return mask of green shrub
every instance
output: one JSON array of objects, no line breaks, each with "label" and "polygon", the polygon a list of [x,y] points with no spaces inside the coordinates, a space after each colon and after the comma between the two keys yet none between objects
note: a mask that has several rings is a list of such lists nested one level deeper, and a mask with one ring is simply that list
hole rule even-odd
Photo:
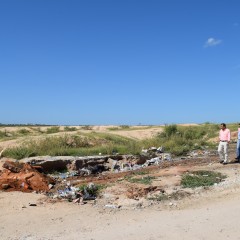
[{"label": "green shrub", "polygon": [[76,131],[78,129],[75,127],[71,127],[65,126],[64,129],[64,131]]},{"label": "green shrub", "polygon": [[177,125],[173,124],[173,125],[166,126],[164,130],[166,137],[170,137],[176,134],[177,132]]},{"label": "green shrub", "polygon": [[203,149],[207,147],[214,148],[216,147],[215,144],[207,141],[210,138],[218,136],[218,126],[215,124],[203,124],[205,125],[191,126],[184,126],[170,125],[165,127],[163,131],[151,140],[147,140],[142,141],[142,145],[146,148],[153,146],[163,146],[166,152],[169,152],[177,156],[181,155],[185,155],[188,151],[199,149]]},{"label": "green shrub", "polygon": [[6,131],[0,131],[0,138],[8,137],[7,136],[7,135]]},{"label": "green shrub", "polygon": [[89,125],[86,125],[81,127],[83,128],[81,129],[86,130],[92,130],[93,128],[93,127]]},{"label": "green shrub", "polygon": [[92,196],[97,196],[95,197],[99,196],[100,192],[107,187],[107,185],[101,184],[96,184],[92,187],[87,186],[89,185],[84,184],[82,185],[78,186],[80,185],[75,186],[78,187],[79,191],[83,191],[85,190]]},{"label": "green shrub", "polygon": [[120,129],[117,127],[111,127],[107,129],[110,131],[115,131]]},{"label": "green shrub", "polygon": [[151,184],[153,179],[155,179],[155,177],[151,176],[146,176],[139,178],[133,178],[132,176],[128,176],[124,178],[129,182],[133,183],[137,183],[149,185]]},{"label": "green shrub", "polygon": [[30,133],[31,132],[27,129],[24,128],[17,131],[17,132],[22,135],[26,135]]},{"label": "green shrub", "polygon": [[18,159],[22,159],[28,157],[36,156],[36,153],[30,149],[26,147],[21,146],[19,147],[15,147],[6,149],[3,153],[3,156],[12,157],[10,158]]},{"label": "green shrub", "polygon": [[125,129],[129,129],[131,127],[128,125],[120,125],[120,128]]},{"label": "green shrub", "polygon": [[60,131],[60,127],[56,126],[48,128],[47,129],[46,133],[48,134],[57,133]]}]

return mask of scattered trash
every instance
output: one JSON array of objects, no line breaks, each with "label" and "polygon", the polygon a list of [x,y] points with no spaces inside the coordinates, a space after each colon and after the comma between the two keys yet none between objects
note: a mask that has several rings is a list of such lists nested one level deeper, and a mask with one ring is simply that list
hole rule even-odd
[{"label": "scattered trash", "polygon": [[67,201],[72,201],[76,203],[82,203],[83,200],[95,200],[97,196],[97,188],[95,184],[94,183],[90,183],[86,186],[85,186],[81,189],[71,186],[69,182],[68,182],[64,190],[58,190],[58,198],[63,198],[69,200]]},{"label": "scattered trash", "polygon": [[[110,172],[115,173],[132,171],[142,169],[152,165],[159,165],[166,161],[174,161],[170,153],[165,153],[163,146],[157,147],[154,146],[147,149],[142,149],[141,156],[125,155],[121,155],[117,154],[109,156],[101,156],[100,152],[96,161],[95,157],[89,157],[88,161],[85,158],[82,162],[78,159],[79,162],[73,166],[73,162],[67,159],[65,160],[71,167],[67,168],[62,172],[52,171],[52,174],[43,174],[44,170],[44,167],[38,165],[38,161],[33,159],[29,162],[32,164],[6,161],[3,166],[5,169],[0,172],[0,189],[7,191],[16,190],[20,191],[43,192],[53,199],[64,200],[80,204],[87,203],[83,201],[96,200],[98,187],[93,183],[80,187],[76,187],[77,181],[80,181],[78,176],[82,177],[84,183],[88,182],[91,178],[90,175],[97,175],[99,179],[104,179],[105,172]],[[156,191],[155,187],[141,188],[128,189],[127,198],[137,200],[150,192],[154,192]],[[191,152],[186,156],[180,158],[183,159],[193,157],[199,157],[211,154],[208,150],[196,150]],[[106,204],[105,208],[120,208],[120,205],[110,204]],[[29,203],[29,206],[38,206],[34,203]],[[60,183],[55,190],[55,182]],[[50,163],[48,166],[50,169]]]},{"label": "scattered trash", "polygon": [[33,203],[29,203],[29,206],[37,206],[37,204]]},{"label": "scattered trash", "polygon": [[119,209],[121,206],[111,204],[107,204],[106,206],[105,204],[105,208]]}]

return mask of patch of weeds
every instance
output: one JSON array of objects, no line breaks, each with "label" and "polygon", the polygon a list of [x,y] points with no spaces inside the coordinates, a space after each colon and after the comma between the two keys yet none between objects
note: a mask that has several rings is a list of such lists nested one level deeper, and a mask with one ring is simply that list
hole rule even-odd
[{"label": "patch of weeds", "polygon": [[76,131],[78,129],[75,127],[71,127],[65,126],[64,129],[64,131]]},{"label": "patch of weeds", "polygon": [[93,128],[93,127],[89,125],[86,125],[81,127],[83,128],[81,129],[86,130],[92,130]]},{"label": "patch of weeds", "polygon": [[107,129],[110,131],[115,131],[120,129],[117,127],[111,127]]},{"label": "patch of weeds", "polygon": [[38,133],[42,133],[40,134],[44,133],[43,129],[42,131],[40,127],[30,127],[32,130]]},{"label": "patch of weeds", "polygon": [[128,179],[126,178],[128,177],[121,177],[123,178],[119,178],[115,181],[117,182],[121,182]]},{"label": "patch of weeds", "polygon": [[174,192],[168,196],[170,198],[175,200],[179,200],[185,197],[190,195],[191,194],[183,191],[177,191],[175,192]]},{"label": "patch of weeds", "polygon": [[26,135],[30,133],[30,131],[26,129],[23,128],[23,129],[18,130],[18,133],[22,135]]},{"label": "patch of weeds", "polygon": [[7,136],[7,132],[5,131],[0,131],[0,138],[8,137]]},{"label": "patch of weeds", "polygon": [[120,128],[125,129],[129,129],[131,127],[128,125],[120,125]]},{"label": "patch of weeds", "polygon": [[31,157],[36,156],[36,153],[30,149],[29,149],[25,147],[13,147],[15,148],[10,148],[5,150],[3,154],[3,156],[5,156],[13,158],[18,160],[21,159],[28,157]]},{"label": "patch of weeds", "polygon": [[48,134],[57,133],[60,131],[60,127],[56,126],[48,128],[47,129],[46,133]]},{"label": "patch of weeds", "polygon": [[126,179],[124,180],[126,180],[131,183],[138,183],[142,184],[149,185],[151,184],[153,179],[154,179],[156,178],[151,176],[147,176],[140,178],[133,178],[132,176],[128,176],[124,178]]},{"label": "patch of weeds", "polygon": [[154,195],[148,198],[148,200],[159,201],[164,201],[172,199],[175,200],[179,200],[187,196],[189,196],[189,193],[182,191],[179,191],[175,192],[171,193],[173,194],[168,195],[165,193],[163,193],[163,192],[156,195]]},{"label": "patch of weeds", "polygon": [[100,192],[108,186],[104,184],[96,184],[95,186],[95,184],[92,186],[87,185],[83,184],[85,185],[76,186],[79,188],[79,191],[86,192],[90,195],[93,196],[97,196],[95,197],[99,196]]},{"label": "patch of weeds", "polygon": [[157,201],[165,201],[169,199],[169,198],[166,194],[160,193],[161,194],[154,195],[148,198],[148,200]]},{"label": "patch of weeds", "polygon": [[138,172],[134,172],[131,174],[136,175],[145,175],[149,174],[149,171],[136,171]]},{"label": "patch of weeds", "polygon": [[218,183],[220,182],[228,176],[222,174],[218,172],[209,171],[205,171],[199,170],[201,171],[197,171],[186,173],[188,174],[183,175],[181,182],[181,185],[185,188],[194,188],[203,186],[203,187],[215,185],[213,184]]}]

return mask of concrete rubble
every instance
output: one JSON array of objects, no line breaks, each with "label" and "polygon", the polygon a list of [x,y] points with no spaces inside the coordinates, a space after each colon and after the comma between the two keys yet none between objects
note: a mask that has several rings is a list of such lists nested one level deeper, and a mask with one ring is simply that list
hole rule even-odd
[{"label": "concrete rubble", "polygon": [[56,156],[52,157],[50,156],[32,157],[23,159],[18,162],[23,163],[27,163],[33,166],[37,166],[43,169],[45,173],[55,172],[53,171],[61,172],[65,171],[70,172],[75,176],[83,176],[100,173],[107,171],[116,172],[121,172],[135,170],[152,165],[158,165],[164,161],[172,161],[171,153],[164,153],[162,147],[156,148],[157,147],[152,147],[148,149],[143,149],[139,156],[127,155],[118,155],[120,154],[101,156],[87,156],[83,157],[65,156]]}]

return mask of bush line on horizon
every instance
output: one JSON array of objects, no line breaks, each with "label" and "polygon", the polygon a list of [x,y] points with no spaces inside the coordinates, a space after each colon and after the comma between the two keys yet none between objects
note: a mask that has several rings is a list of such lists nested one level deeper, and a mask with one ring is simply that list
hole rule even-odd
[{"label": "bush line on horizon", "polygon": [[[27,140],[17,147],[8,148],[4,151],[3,156],[18,159],[27,157],[48,155],[53,156],[82,156],[97,155],[100,153],[104,155],[110,155],[114,153],[125,154],[133,154],[135,155],[140,154],[142,149],[146,148],[163,146],[165,151],[171,153],[176,156],[184,155],[185,154],[192,150],[205,149],[205,148],[214,149],[216,148],[216,144],[207,140],[218,136],[219,125],[213,124],[206,123],[206,124],[195,126],[179,126],[174,124],[165,126],[163,131],[153,138],[142,140],[136,140],[110,133],[99,133],[95,132],[83,133],[80,134],[79,132],[74,135],[54,136],[48,136],[39,140]],[[6,132],[0,132],[0,138],[5,137]],[[50,131],[55,131],[58,129],[52,126]],[[29,133],[24,130],[20,133],[24,135]],[[238,129],[236,124],[235,124],[229,127]],[[76,129],[72,129],[73,132]]]}]

